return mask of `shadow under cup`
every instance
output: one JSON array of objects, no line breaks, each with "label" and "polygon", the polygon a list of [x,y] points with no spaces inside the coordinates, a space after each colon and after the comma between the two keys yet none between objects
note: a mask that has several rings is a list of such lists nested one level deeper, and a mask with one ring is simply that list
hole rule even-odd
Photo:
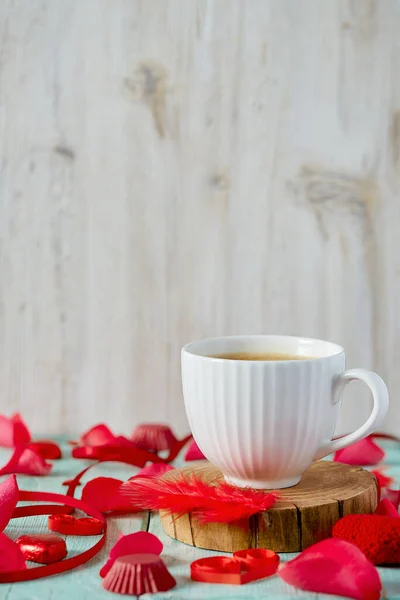
[{"label": "shadow under cup", "polygon": [[338,417],[344,384],[355,378],[364,380],[374,394],[374,410],[369,420],[356,432],[346,437],[346,443],[339,442],[341,448],[369,434],[374,425],[386,415],[387,403],[381,400],[380,410],[375,410],[375,396],[385,395],[381,388],[376,395],[370,380],[373,375],[388,393],[382,381],[375,373],[359,370],[345,372],[345,354],[343,348],[333,343],[306,338],[283,336],[236,336],[209,339],[191,343],[182,349],[182,378],[185,407],[190,427],[196,441],[207,459],[221,470],[226,480],[235,485],[271,489],[289,487],[297,484],[303,473],[315,459],[334,451],[336,442],[331,441]]}]

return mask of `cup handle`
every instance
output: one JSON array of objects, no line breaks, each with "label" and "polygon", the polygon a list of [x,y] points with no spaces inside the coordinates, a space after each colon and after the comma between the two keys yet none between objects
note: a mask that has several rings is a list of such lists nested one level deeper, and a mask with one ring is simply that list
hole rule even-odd
[{"label": "cup handle", "polygon": [[340,438],[331,441],[319,449],[312,460],[318,460],[330,454],[346,447],[366,437],[378,428],[382,423],[387,413],[389,402],[388,389],[380,376],[373,372],[362,369],[350,369],[338,375],[334,384],[332,400],[333,404],[337,404],[340,400],[345,387],[350,381],[357,380],[363,381],[371,390],[373,398],[373,408],[371,414],[364,424],[355,431]]}]

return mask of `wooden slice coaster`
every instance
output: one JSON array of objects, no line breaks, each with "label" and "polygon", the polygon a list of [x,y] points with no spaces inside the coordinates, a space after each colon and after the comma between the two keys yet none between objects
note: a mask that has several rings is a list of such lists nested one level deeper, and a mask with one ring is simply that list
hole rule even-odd
[{"label": "wooden slice coaster", "polygon": [[[189,514],[178,517],[165,511],[159,511],[164,531],[170,536],[184,543],[201,548],[226,552],[232,552],[247,548],[267,548],[277,552],[298,552],[331,535],[332,528],[338,519],[347,514],[371,513],[376,509],[378,494],[375,476],[364,469],[326,461],[320,461],[314,463],[304,474],[299,484],[291,488],[279,490],[280,499],[270,510],[251,517],[248,521],[248,526],[240,527],[236,525],[221,523],[202,524]],[[222,478],[221,471],[206,461],[201,461],[184,468],[167,473],[163,478],[172,479],[180,473],[202,476],[206,481],[212,482]]]}]

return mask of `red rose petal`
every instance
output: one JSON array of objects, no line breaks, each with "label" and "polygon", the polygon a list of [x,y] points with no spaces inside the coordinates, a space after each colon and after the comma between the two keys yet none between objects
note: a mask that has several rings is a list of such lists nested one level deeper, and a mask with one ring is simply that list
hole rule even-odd
[{"label": "red rose petal", "polygon": [[375,469],[377,470],[372,470],[371,473],[375,475],[376,478],[380,488],[381,489],[388,487],[394,483],[394,478],[387,476],[383,473],[382,469]]},{"label": "red rose petal", "polygon": [[103,424],[98,424],[91,428],[81,436],[80,443],[85,446],[96,446],[101,445],[112,442],[116,438],[112,432],[107,425]]},{"label": "red rose petal", "polygon": [[36,451],[29,447],[17,447],[15,450],[8,463],[0,469],[0,475],[12,474],[14,473],[32,475],[48,475],[52,469],[52,465],[47,463]]},{"label": "red rose petal", "polygon": [[47,440],[37,441],[29,443],[29,447],[39,454],[43,459],[55,460],[63,458],[60,447],[56,443]]},{"label": "red rose petal", "polygon": [[15,475],[12,475],[0,484],[0,531],[3,531],[11,518],[19,498],[19,491],[17,481]]},{"label": "red rose petal", "polygon": [[18,413],[16,413],[9,418],[8,418],[0,414],[0,446],[7,447],[12,447],[24,444],[29,443],[31,436],[27,427]]},{"label": "red rose petal", "polygon": [[67,556],[67,549],[66,544],[63,538],[56,534],[36,534],[32,535],[24,535],[19,537],[16,541],[25,559],[34,562],[41,564],[51,564],[59,561]]},{"label": "red rose petal", "polygon": [[384,450],[377,445],[370,437],[368,437],[336,452],[334,456],[334,461],[350,465],[365,466],[374,465],[382,461],[385,455]]},{"label": "red rose petal", "polygon": [[87,482],[82,491],[82,500],[93,506],[102,513],[111,511],[126,512],[137,512],[131,502],[126,497],[119,494],[119,490],[123,482],[117,479],[105,477],[99,477]]},{"label": "red rose petal", "polygon": [[26,565],[24,557],[18,545],[4,534],[5,533],[0,533],[0,572],[4,572],[22,570],[26,570]]},{"label": "red rose petal", "polygon": [[138,554],[153,554],[160,555],[163,549],[163,545],[159,539],[154,535],[148,532],[141,531],[139,532],[123,536],[118,540],[111,550],[107,561],[100,571],[100,576],[105,577],[113,565],[116,559],[123,556]]},{"label": "red rose petal", "polygon": [[396,508],[391,501],[386,498],[379,502],[374,514],[379,515],[391,516],[392,517],[399,518],[400,516],[397,509]]},{"label": "red rose petal", "polygon": [[200,449],[194,439],[190,444],[186,452],[185,457],[184,456],[185,461],[189,461],[202,460],[206,458]]},{"label": "red rose petal", "polygon": [[334,594],[359,600],[379,600],[382,587],[377,569],[356,546],[346,541],[333,538],[324,540],[303,551],[298,557],[283,565],[277,574],[287,583],[303,590],[320,593]]},{"label": "red rose petal", "polygon": [[394,490],[389,488],[385,488],[383,491],[382,495],[382,499],[388,499],[398,510],[400,503],[400,490]]}]

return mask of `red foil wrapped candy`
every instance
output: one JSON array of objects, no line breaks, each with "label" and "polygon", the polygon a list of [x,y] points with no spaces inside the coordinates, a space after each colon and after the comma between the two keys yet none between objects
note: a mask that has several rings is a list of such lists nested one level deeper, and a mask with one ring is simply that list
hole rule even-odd
[{"label": "red foil wrapped candy", "polygon": [[36,563],[45,564],[49,564],[60,561],[67,556],[67,548],[64,539],[58,535],[54,534],[36,534],[34,535],[24,535],[18,538],[16,542],[20,549],[25,559]]}]

